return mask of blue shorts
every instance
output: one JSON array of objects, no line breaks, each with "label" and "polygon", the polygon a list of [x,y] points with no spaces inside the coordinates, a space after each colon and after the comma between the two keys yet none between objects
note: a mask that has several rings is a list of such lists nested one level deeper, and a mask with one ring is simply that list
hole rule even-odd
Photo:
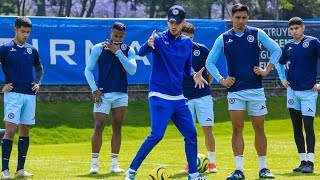
[{"label": "blue shorts", "polygon": [[212,97],[213,96],[209,95],[207,96],[206,96],[194,99],[188,100],[188,106],[191,112],[194,124],[195,124],[197,119],[199,123],[202,126],[213,126],[214,124],[214,119],[213,104]]},{"label": "blue shorts", "polygon": [[119,107],[123,107],[123,106],[127,107],[128,105],[128,94],[126,93],[113,92],[109,93],[105,93],[101,96],[102,100],[102,103],[94,103],[94,112],[98,112],[102,113],[109,114],[111,109]]},{"label": "blue shorts", "polygon": [[229,92],[227,98],[228,98],[228,102],[229,110],[247,110],[249,115],[252,116],[262,116],[268,113],[267,111],[266,104],[266,100],[264,91],[263,87],[259,89],[250,89],[233,92]]},{"label": "blue shorts", "polygon": [[30,125],[34,125],[35,123],[35,118],[36,100],[36,96],[34,95],[25,94],[13,92],[7,92],[5,93],[4,94],[4,121],[10,122],[18,125],[21,124]]},{"label": "blue shorts", "polygon": [[310,116],[315,117],[316,109],[316,105],[318,94],[318,92],[316,91],[311,90],[297,91],[292,90],[289,86],[287,89],[287,108],[292,108],[294,109],[302,112],[302,115],[306,116]]}]

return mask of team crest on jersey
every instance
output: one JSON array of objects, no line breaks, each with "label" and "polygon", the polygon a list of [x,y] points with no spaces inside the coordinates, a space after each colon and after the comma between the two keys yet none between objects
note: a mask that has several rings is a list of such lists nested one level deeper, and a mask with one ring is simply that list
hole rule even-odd
[{"label": "team crest on jersey", "polygon": [[234,104],[235,102],[235,98],[229,98],[229,102],[230,104]]},{"label": "team crest on jersey", "polygon": [[194,50],[193,54],[195,55],[193,56],[199,56],[200,55],[200,51],[198,50]]},{"label": "team crest on jersey", "polygon": [[27,52],[28,54],[32,54],[32,49],[31,48],[27,48]]},{"label": "team crest on jersey", "polygon": [[293,99],[289,99],[288,102],[288,104],[292,105],[293,103],[294,105],[294,100]]},{"label": "team crest on jersey", "polygon": [[9,119],[13,119],[15,116],[13,113],[9,113],[8,116]]},{"label": "team crest on jersey", "polygon": [[249,42],[253,42],[255,39],[253,35],[249,35],[248,37],[247,35],[247,41]]},{"label": "team crest on jersey", "polygon": [[101,106],[101,102],[96,102],[95,104],[96,108],[102,107]]},{"label": "team crest on jersey", "polygon": [[304,42],[302,46],[305,48],[309,47],[309,42]]},{"label": "team crest on jersey", "polygon": [[121,50],[123,50],[123,51],[127,49],[127,45],[126,44],[122,44],[121,46]]}]

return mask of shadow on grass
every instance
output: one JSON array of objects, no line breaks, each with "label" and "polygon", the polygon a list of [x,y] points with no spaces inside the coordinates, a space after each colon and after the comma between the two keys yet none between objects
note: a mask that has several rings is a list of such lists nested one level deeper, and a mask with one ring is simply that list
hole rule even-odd
[{"label": "shadow on grass", "polygon": [[275,174],[277,178],[278,177],[280,176],[287,177],[296,177],[298,176],[302,178],[305,177],[315,177],[320,176],[320,174],[318,173],[307,173],[293,172],[289,172],[287,173],[279,173]]},{"label": "shadow on grass", "polygon": [[119,179],[123,179],[124,175],[123,173],[109,173],[105,174],[91,174],[77,175],[76,177],[81,178],[85,178],[100,179],[105,179],[113,177],[119,177]]},{"label": "shadow on grass", "polygon": [[[180,172],[181,173],[177,173],[172,175],[172,179],[179,178],[185,178],[183,177],[187,178],[188,177],[188,173],[184,173]],[[202,174],[205,178],[208,174],[209,175],[212,173],[204,172],[206,173],[201,173],[201,176]]]}]

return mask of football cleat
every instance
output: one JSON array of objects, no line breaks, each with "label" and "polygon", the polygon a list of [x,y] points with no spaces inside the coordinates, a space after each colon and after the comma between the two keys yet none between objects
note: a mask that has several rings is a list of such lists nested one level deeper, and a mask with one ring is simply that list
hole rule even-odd
[{"label": "football cleat", "polygon": [[15,174],[15,177],[20,178],[32,177],[34,175],[30,173],[23,169],[18,170]]},{"label": "football cleat", "polygon": [[269,169],[265,168],[264,168],[260,170],[259,174],[259,178],[268,179],[272,179],[276,177],[271,173]]},{"label": "football cleat", "polygon": [[240,180],[245,179],[245,176],[243,172],[239,170],[235,170],[231,175],[226,178],[228,180]]},{"label": "football cleat", "polygon": [[300,165],[292,170],[294,171],[292,172],[301,172],[304,167],[306,166],[307,162],[305,161],[301,161]]}]

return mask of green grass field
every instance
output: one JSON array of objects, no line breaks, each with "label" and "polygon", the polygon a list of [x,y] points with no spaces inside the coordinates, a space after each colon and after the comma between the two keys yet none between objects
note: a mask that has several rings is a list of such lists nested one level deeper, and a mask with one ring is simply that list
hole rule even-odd
[{"label": "green grass field", "polygon": [[[92,102],[42,102],[37,104],[37,125],[31,129],[31,142],[26,165],[26,169],[35,174],[34,179],[104,179],[119,180],[123,179],[123,174],[112,174],[108,173],[110,162],[110,139],[111,129],[109,122],[104,133],[104,142],[99,160],[100,164],[100,174],[96,175],[88,175],[91,163],[91,147],[90,142],[92,131],[93,122],[92,117]],[[315,173],[311,174],[292,173],[292,168],[298,165],[299,160],[293,138],[292,127],[285,105],[285,97],[278,97],[276,98],[268,98],[267,104],[269,112],[266,123],[266,132],[268,139],[268,166],[276,176],[276,179],[288,179],[303,180],[320,179],[320,169],[318,161],[317,152],[316,154]],[[149,155],[140,168],[137,175],[137,180],[146,180],[149,172],[154,168],[160,166],[165,166],[173,173],[173,179],[187,179],[187,174],[179,174],[179,170],[183,169],[186,163],[186,159],[184,153],[184,145],[182,137],[173,125],[169,125],[166,134],[164,138]],[[147,101],[132,101],[129,106],[123,129],[123,140],[119,160],[120,167],[127,169],[130,163],[141,144],[149,133],[149,116]],[[215,101],[215,121],[214,132],[216,140],[217,165],[218,173],[214,174],[204,174],[210,179],[221,180],[231,173],[235,166],[231,146],[231,126],[227,109],[227,103],[225,99]],[[246,179],[250,180],[258,179],[258,163],[256,154],[253,143],[253,131],[251,127],[251,122],[247,121],[245,125],[245,141],[246,145],[244,154],[245,160],[245,171]],[[199,145],[199,153],[207,154],[204,145],[203,133],[197,124]],[[17,155],[17,147],[15,143],[12,153],[10,164],[12,175],[16,167]],[[315,124],[316,138],[319,139],[320,124],[318,122],[320,118],[318,113]],[[316,153],[320,145],[316,143]],[[3,122],[0,126],[3,127]]]}]

